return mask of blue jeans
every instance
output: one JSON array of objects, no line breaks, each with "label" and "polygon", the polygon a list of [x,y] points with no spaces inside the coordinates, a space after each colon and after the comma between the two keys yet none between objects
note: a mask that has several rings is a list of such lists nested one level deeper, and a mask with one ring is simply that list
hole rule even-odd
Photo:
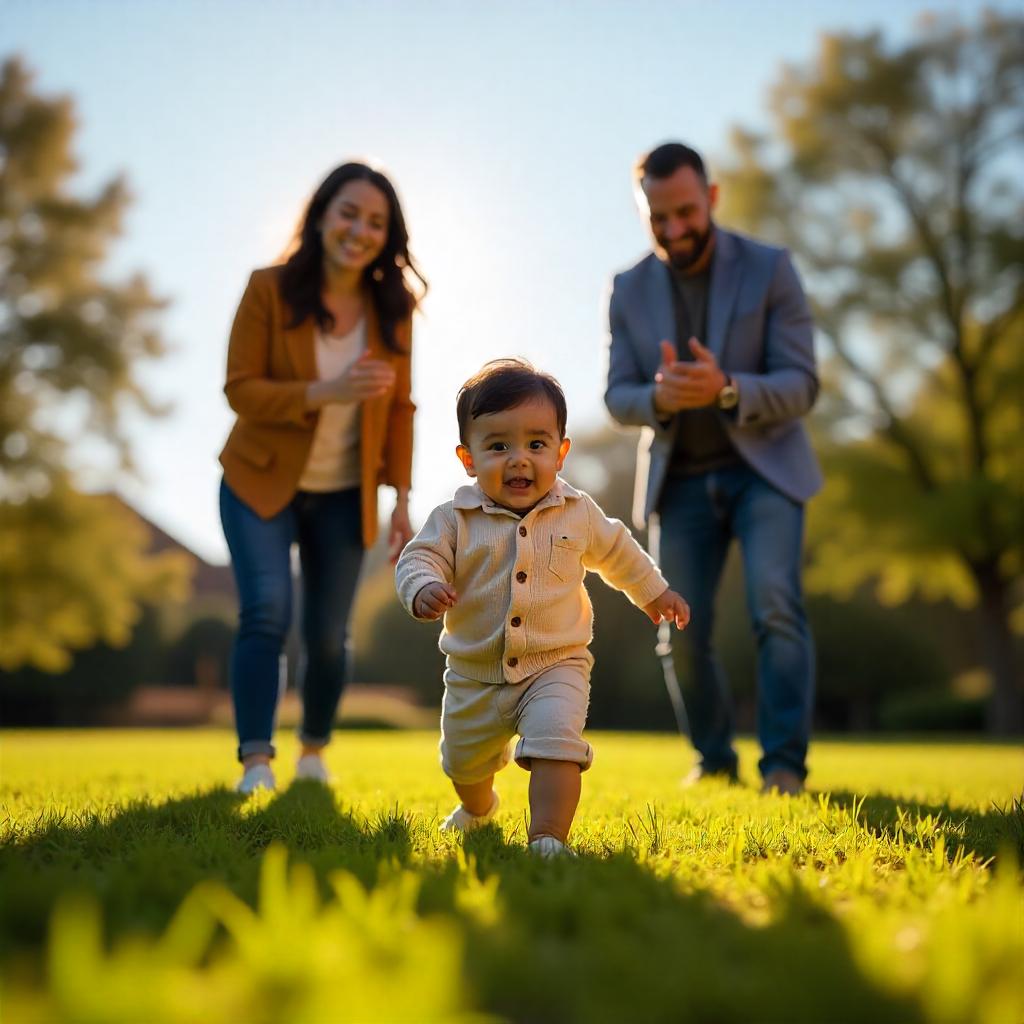
[{"label": "blue jeans", "polygon": [[691,477],[669,477],[663,490],[658,513],[658,549],[653,553],[669,583],[691,604],[692,621],[682,634],[673,633],[673,663],[684,690],[693,743],[707,771],[735,771],[737,760],[733,747],[733,711],[726,678],[712,648],[714,599],[732,538],[740,543],[745,578],[746,598],[757,645],[758,734],[763,754],[758,766],[762,774],[784,768],[805,777],[814,688],[814,648],[804,609],[801,582],[804,507],[785,496],[743,464]]},{"label": "blue jeans", "polygon": [[221,519],[231,558],[240,601],[239,625],[232,653],[230,679],[239,742],[238,759],[253,754],[275,755],[272,739],[276,709],[285,681],[282,655],[292,616],[291,547],[298,544],[302,581],[302,635],[304,654],[300,677],[303,711],[300,739],[311,744],[326,744],[348,672],[350,658],[348,626],[363,554],[359,487],[330,493],[298,492],[286,508],[268,520],[260,517],[222,482],[220,493]]}]

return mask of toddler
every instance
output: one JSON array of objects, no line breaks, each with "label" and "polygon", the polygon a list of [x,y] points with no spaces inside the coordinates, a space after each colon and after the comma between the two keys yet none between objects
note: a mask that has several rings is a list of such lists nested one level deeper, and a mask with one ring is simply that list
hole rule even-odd
[{"label": "toddler", "polygon": [[665,619],[684,629],[690,610],[620,521],[608,519],[591,497],[558,477],[571,444],[565,435],[566,403],[558,382],[520,359],[490,362],[463,386],[456,401],[460,442],[455,452],[474,483],[458,488],[453,499],[436,508],[402,553],[396,568],[396,588],[404,606],[417,620],[445,619],[439,646],[446,656],[441,727],[441,762],[461,801],[440,827],[465,833],[490,821],[499,806],[493,775],[510,761],[510,739],[519,734],[513,757],[530,774],[530,849],[546,857],[563,853],[580,794],[580,774],[592,764],[592,748],[582,736],[588,704],[593,613],[584,582],[585,571],[593,570],[658,623]]}]

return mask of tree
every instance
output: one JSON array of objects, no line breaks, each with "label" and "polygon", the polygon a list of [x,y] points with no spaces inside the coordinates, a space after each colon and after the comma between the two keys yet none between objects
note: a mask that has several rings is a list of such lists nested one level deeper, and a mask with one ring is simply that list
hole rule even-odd
[{"label": "tree", "polygon": [[156,412],[136,376],[140,361],[162,355],[165,349],[152,320],[162,305],[140,275],[117,285],[101,278],[102,262],[119,229],[130,196],[121,178],[108,183],[93,199],[76,198],[68,188],[76,167],[70,146],[76,123],[70,99],[42,97],[33,91],[31,75],[19,59],[10,59],[0,69],[0,526],[0,668],[10,670],[25,664],[56,672],[70,664],[69,651],[98,641],[124,644],[139,613],[139,600],[182,588],[189,569],[178,555],[147,557],[148,538],[126,511],[80,491],[81,468],[72,473],[72,461],[82,464],[81,441],[102,442],[117,454],[117,466],[130,467],[129,447],[121,423],[126,407]]},{"label": "tree", "polygon": [[20,502],[3,501],[0,513],[0,671],[10,671],[26,665],[50,672],[62,672],[71,666],[71,652],[101,642],[111,647],[125,647],[141,614],[141,601],[155,604],[167,597],[182,599],[193,561],[181,551],[147,556],[150,539],[147,527],[118,502],[103,495],[85,495],[59,482],[47,494]]},{"label": "tree", "polygon": [[1020,446],[1024,384],[1024,22],[1019,16],[988,12],[973,26],[929,17],[909,45],[893,50],[878,33],[825,35],[814,60],[802,67],[785,67],[770,96],[773,139],[737,128],[724,164],[722,219],[790,246],[801,261],[828,357],[820,418],[828,484],[812,508],[810,588],[843,596],[873,578],[883,599],[897,604],[915,592],[977,608],[980,656],[993,682],[988,725],[995,731],[1018,731],[1024,722],[1021,682],[1015,671],[1014,626],[1024,626],[1020,605],[1024,536],[1024,471]]}]

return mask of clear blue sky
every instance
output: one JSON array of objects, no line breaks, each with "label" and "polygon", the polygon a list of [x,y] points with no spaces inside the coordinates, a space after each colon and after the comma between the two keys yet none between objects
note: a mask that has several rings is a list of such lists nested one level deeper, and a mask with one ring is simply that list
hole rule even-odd
[{"label": "clear blue sky", "polygon": [[282,2],[166,0],[1,0],[0,54],[20,53],[36,72],[40,90],[73,95],[79,119],[80,190],[89,191],[119,171],[126,175],[136,198],[111,264],[112,276],[140,269],[172,303],[162,322],[175,353],[146,372],[155,394],[173,403],[171,416],[135,427],[135,453],[143,478],[121,488],[151,518],[210,559],[226,558],[216,510],[217,454],[232,420],[221,393],[227,331],[248,272],[277,259],[311,190],[329,169],[350,156],[382,162],[402,194],[414,250],[432,287],[416,336],[414,395],[419,405],[413,511],[418,522],[463,479],[455,457],[454,397],[461,382],[489,358],[520,353],[561,379],[569,401],[571,434],[603,424],[602,294],[610,273],[643,255],[647,242],[630,193],[629,167],[637,153],[671,137],[690,142],[714,163],[734,123],[765,129],[767,92],[782,63],[809,60],[823,31],[880,29],[893,41],[905,39],[926,9],[974,18],[985,5],[967,0],[806,0],[697,2],[693,0],[518,0],[507,2],[293,0]]}]

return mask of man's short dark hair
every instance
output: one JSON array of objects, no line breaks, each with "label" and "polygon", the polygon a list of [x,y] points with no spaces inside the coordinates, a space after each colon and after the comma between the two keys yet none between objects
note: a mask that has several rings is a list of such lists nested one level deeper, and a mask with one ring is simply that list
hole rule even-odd
[{"label": "man's short dark hair", "polygon": [[470,422],[480,416],[504,411],[538,399],[549,401],[554,407],[560,440],[564,439],[567,416],[566,401],[561,387],[555,378],[537,370],[524,359],[506,358],[489,362],[476,374],[464,383],[458,394],[457,408],[460,442],[466,446]]},{"label": "man's short dark hair", "polygon": [[679,142],[667,142],[656,147],[638,159],[634,167],[634,174],[637,184],[642,184],[644,178],[663,179],[669,177],[682,167],[689,167],[693,169],[704,184],[709,183],[703,159],[697,151]]}]

